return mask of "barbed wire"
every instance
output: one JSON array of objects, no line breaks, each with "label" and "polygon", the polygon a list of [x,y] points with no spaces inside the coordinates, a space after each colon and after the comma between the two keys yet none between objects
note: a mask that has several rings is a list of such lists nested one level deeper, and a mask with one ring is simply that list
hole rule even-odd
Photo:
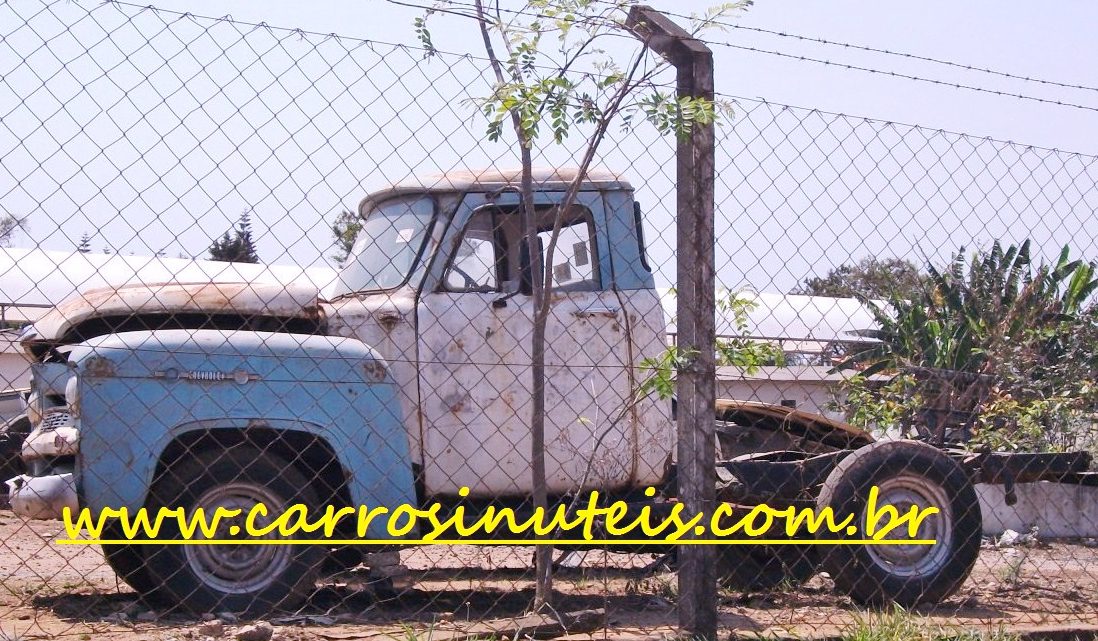
[{"label": "barbed wire", "polygon": [[[415,46],[361,38],[354,38],[337,34],[326,34],[318,32],[308,32],[303,30],[249,22],[234,19],[230,17],[216,18],[169,10],[163,10],[147,5],[140,5],[122,0],[115,0],[112,4],[144,10],[159,11],[166,14],[218,21],[225,21],[273,30],[296,34],[305,33],[325,37],[332,37],[388,46],[403,48],[427,52],[424,48]],[[718,95],[729,99],[742,101],[751,100],[777,106],[784,109],[792,108],[857,118],[867,121],[875,121],[884,124],[898,124],[928,131],[945,131],[940,128],[922,124],[899,123],[890,119],[870,118],[863,116],[853,116],[840,112],[829,112],[774,101],[763,98],[749,98],[729,93],[719,93]],[[479,60],[487,59],[473,55],[442,51],[440,55]],[[1085,152],[1071,151],[1071,153],[1094,160],[1094,155]],[[1038,145],[1027,145],[1032,148],[1050,151],[1059,151],[1058,149],[1045,147]],[[984,137],[984,139],[1005,143],[1016,144],[1012,141]],[[970,136],[959,132],[950,132]]]},{"label": "barbed wire", "polygon": [[[785,58],[903,79],[1004,97],[1009,97],[1058,106],[1098,112],[1098,107],[1004,91],[960,83],[923,77],[889,70],[884,70],[786,53],[749,46],[717,41],[701,40],[707,44],[742,50]],[[230,22],[234,24],[290,33],[316,36],[423,51],[425,54],[464,57],[471,60],[488,61],[487,57],[474,54],[454,52],[404,43],[399,43],[296,28],[275,26],[262,22],[252,22],[236,19],[229,16],[218,17],[160,8],[152,5],[142,5],[124,0],[104,0],[104,3],[152,11],[181,17]],[[535,17],[546,17],[542,14],[510,9],[500,9],[507,12]],[[456,0],[441,0],[446,4],[470,7],[474,5]],[[426,10],[434,7],[407,2],[398,2],[404,6],[417,6]],[[593,78],[605,77],[597,72],[579,72]],[[546,65],[534,65],[538,68],[548,70],[556,68]],[[669,14],[681,17],[683,14]]]},{"label": "barbed wire", "polygon": [[[378,45],[422,52],[426,54],[488,62],[488,57],[470,53],[463,53],[434,48],[429,49],[416,44],[401,43],[347,35],[333,32],[329,33],[237,19],[228,15],[219,17],[161,8],[150,4],[140,4],[126,0],[103,0],[103,4],[122,6],[185,18],[215,21],[300,35],[305,35],[351,41],[369,45]],[[993,142],[1021,145],[1037,150],[1068,153],[1082,157],[1098,160],[1098,155],[1093,153],[1062,149],[944,129],[929,125],[896,121],[889,119],[849,114],[844,112],[831,112],[808,107],[778,102],[762,97],[750,97],[718,91],[716,95],[727,99],[760,102],[785,108],[801,109],[834,116],[853,117],[868,121],[905,126],[928,131],[935,131],[979,138]],[[1070,106],[1089,111],[1098,111],[1098,107],[1078,105],[981,88],[962,85],[891,72],[859,67],[776,52],[748,48],[761,53],[772,53],[777,55],[886,75],[993,94],[1003,97],[1012,97],[1063,106]],[[545,14],[511,9],[500,10],[532,17],[545,17]],[[459,0],[442,0],[442,2],[470,7],[475,5]],[[402,0],[396,4],[431,9],[430,5],[420,5]],[[591,78],[606,78],[605,74],[593,72],[579,72]],[[738,48],[747,48],[743,46],[717,42],[705,41],[709,44]],[[536,68],[556,71],[556,67],[534,63]],[[673,83],[653,83],[658,86],[670,89],[674,87]],[[672,12],[664,12],[677,17],[693,18]],[[597,0],[606,4],[610,0]]]},{"label": "barbed wire", "polygon": [[891,70],[884,70],[852,64],[835,62],[828,60],[745,45],[739,45],[727,42],[705,41],[706,44],[774,56],[788,59],[857,71],[964,90],[1003,97],[1009,97],[1041,103],[1089,111],[1098,112],[1098,107],[1059,100],[1042,98],[1026,94],[986,88],[959,82],[933,79]]},{"label": "barbed wire", "polygon": [[915,130],[946,134],[1006,145],[1021,146],[1030,150],[1072,155],[1098,163],[1098,153],[1077,151],[1026,143],[990,136],[980,136],[975,134],[921,124],[828,110],[776,101],[761,97],[750,97],[718,91],[715,96],[734,102],[749,102],[776,107],[785,110],[799,110],[839,118],[859,120],[868,123],[906,127]]},{"label": "barbed wire", "polygon": [[[711,23],[723,28],[760,33],[803,41],[909,59],[932,63],[968,71],[978,72],[1010,79],[1066,88],[1098,92],[1098,87],[1057,81],[1012,73],[971,64],[942,59],[929,56],[834,40],[751,26],[739,25],[712,19]],[[705,19],[703,17],[688,15],[668,10],[660,10],[667,15],[689,20]],[[594,0],[602,4],[615,4],[607,0]]]},{"label": "barbed wire", "polygon": [[[756,47],[699,38],[697,39],[708,45],[742,50],[785,58],[804,62],[808,62],[936,85],[1003,97],[1009,97],[1046,104],[1083,110],[1098,112],[1098,107],[1074,102],[1045,98],[1017,92],[999,90],[966,83],[930,78],[913,74],[839,62]],[[474,8],[474,4],[457,0],[439,0],[435,6],[417,4],[412,2],[389,0],[395,4],[421,8],[426,11],[437,10],[439,5],[457,6],[467,8]],[[542,13],[513,9],[499,8],[499,11],[518,16],[524,16],[541,19],[554,17]],[[693,20],[705,19],[680,13],[664,12],[668,15]],[[714,20],[709,23],[723,27],[737,27],[728,23]],[[958,63],[949,63],[953,66],[971,69],[971,66]],[[597,0],[603,5],[618,6],[607,0]],[[1022,77],[997,71],[997,75],[1020,78]],[[1058,85],[1062,83],[1032,79],[1045,84]],[[1098,92],[1098,88],[1076,86],[1072,88],[1087,89]],[[475,16],[464,15],[465,18],[475,19]],[[856,45],[848,45],[852,48],[860,48]],[[918,56],[910,55],[913,59]]]},{"label": "barbed wire", "polygon": [[[414,44],[393,42],[332,32],[326,33],[318,31],[243,20],[227,15],[221,17],[164,8],[149,4],[141,4],[124,0],[103,0],[102,5],[113,5],[195,20],[209,20],[297,35],[302,35],[350,41],[368,45],[377,45],[422,52],[426,54],[485,62],[490,61],[486,56],[425,47]],[[979,138],[993,142],[1022,145],[1037,150],[1068,153],[1082,157],[1098,160],[1098,156],[1093,153],[1062,149],[955,131],[927,125],[831,111],[779,102],[762,97],[750,97],[717,91],[716,96],[735,101],[753,101],[785,108],[801,109],[835,116],[852,117],[884,124],[893,124],[929,131],[935,131]],[[886,75],[993,94],[1003,97],[1012,97],[1097,112],[1098,108],[963,85],[849,65],[725,43],[706,41],[707,44],[746,49],[753,51]],[[500,9],[507,12],[537,17],[545,17],[541,14],[511,9]],[[594,72],[579,72],[592,78],[604,78],[605,74]],[[474,6],[459,0],[443,0],[447,4]],[[402,1],[395,4],[407,6],[431,7]],[[557,70],[553,66],[536,64],[535,67],[545,70]],[[672,83],[654,84],[666,88],[674,88]],[[665,12],[673,16],[691,18],[674,12]],[[609,0],[598,0],[605,3]]]}]

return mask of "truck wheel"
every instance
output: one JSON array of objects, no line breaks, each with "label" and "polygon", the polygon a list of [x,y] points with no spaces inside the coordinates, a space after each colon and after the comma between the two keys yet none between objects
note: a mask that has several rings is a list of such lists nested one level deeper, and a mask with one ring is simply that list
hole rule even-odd
[{"label": "truck wheel", "polygon": [[[105,544],[101,546],[107,563],[119,578],[130,586],[145,599],[155,599],[160,593],[160,586],[152,577],[148,569],[146,555],[142,545],[129,545]],[[117,523],[112,521],[103,525],[102,539],[123,539],[124,535],[122,529]]]},{"label": "truck wheel", "polygon": [[818,571],[818,551],[811,545],[727,545],[718,550],[718,577],[721,585],[734,590],[749,591],[770,591],[784,586],[796,587],[805,583]]},{"label": "truck wheel", "polygon": [[25,414],[13,418],[0,425],[0,494],[7,494],[7,488],[3,481],[24,473],[24,467],[21,457],[21,448],[26,437],[33,428]]},{"label": "truck wheel", "polygon": [[[841,461],[824,482],[817,503],[819,509],[831,507],[838,523],[852,513],[859,532],[848,538],[866,537],[868,500],[871,487],[878,487],[877,509],[893,504],[901,515],[913,506],[938,508],[939,512],[928,517],[919,525],[916,538],[937,541],[931,545],[836,545],[823,551],[822,568],[829,572],[837,587],[858,602],[875,605],[893,603],[908,608],[924,602],[937,603],[954,594],[969,575],[979,554],[982,526],[980,506],[975,491],[966,474],[956,462],[935,447],[912,441],[880,441],[859,449]],[[908,527],[905,523],[883,537],[893,539],[908,539]],[[846,536],[821,530],[817,536],[834,539]]]},{"label": "truck wheel", "polygon": [[[165,593],[187,610],[197,613],[225,610],[250,614],[264,613],[276,608],[294,608],[312,592],[323,561],[323,548],[311,545],[210,544],[206,545],[167,545],[148,551],[148,564],[152,577],[163,586]],[[233,447],[226,450],[207,451],[172,466],[164,472],[153,486],[150,501],[151,509],[182,507],[189,519],[200,506],[209,518],[218,507],[243,509],[242,517],[222,520],[215,535],[219,539],[245,535],[243,529],[249,509],[261,503],[267,507],[268,517],[254,519],[258,526],[266,525],[293,505],[304,504],[314,519],[317,501],[308,480],[295,468],[277,456],[249,447]],[[160,534],[164,538],[182,539],[177,523],[168,518]],[[279,538],[276,531],[264,538]],[[298,532],[294,538],[308,536]]]}]

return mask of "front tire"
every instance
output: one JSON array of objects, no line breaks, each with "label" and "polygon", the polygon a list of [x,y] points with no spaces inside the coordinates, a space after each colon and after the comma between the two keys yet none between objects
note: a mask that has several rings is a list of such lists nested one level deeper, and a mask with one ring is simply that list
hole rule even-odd
[{"label": "front tire", "polygon": [[[939,508],[940,512],[927,517],[919,526],[915,539],[934,539],[935,544],[879,545],[836,545],[824,551],[823,569],[830,573],[837,588],[862,604],[879,605],[893,603],[909,608],[921,603],[938,603],[955,593],[969,575],[979,554],[982,526],[981,510],[974,488],[963,469],[952,459],[936,448],[913,441],[881,441],[861,448],[842,460],[824,482],[817,502],[818,508],[832,507],[839,523],[851,513],[858,530],[857,537],[866,537],[868,499],[871,487],[878,487],[877,506],[894,505],[902,515],[912,506]],[[903,540],[909,537],[906,523],[884,537]],[[821,531],[822,537],[835,538],[834,534]]]},{"label": "front tire", "polygon": [[[289,609],[298,606],[313,590],[324,556],[320,546],[290,544],[264,545],[248,544],[167,545],[149,551],[148,560],[151,577],[161,585],[165,594],[184,609],[196,613],[224,610],[249,614],[265,613],[277,608]],[[261,525],[268,523],[293,505],[304,504],[310,514],[315,514],[317,500],[308,480],[294,467],[277,456],[245,445],[222,450],[209,450],[169,467],[154,485],[150,499],[150,509],[183,507],[189,520],[200,506],[209,518],[218,507],[242,509],[244,516],[221,522],[215,537],[221,539],[245,536],[243,527],[248,510],[260,502],[266,506],[269,516],[255,521]],[[165,520],[164,538],[183,538],[174,521]],[[278,538],[277,531],[265,538]]]},{"label": "front tire", "polygon": [[[156,600],[162,593],[160,585],[151,575],[148,567],[145,546],[132,544],[102,544],[102,548],[105,559],[118,578],[125,582],[146,600]],[[111,539],[121,540],[125,538],[124,532],[116,520],[104,524],[102,538]]]}]

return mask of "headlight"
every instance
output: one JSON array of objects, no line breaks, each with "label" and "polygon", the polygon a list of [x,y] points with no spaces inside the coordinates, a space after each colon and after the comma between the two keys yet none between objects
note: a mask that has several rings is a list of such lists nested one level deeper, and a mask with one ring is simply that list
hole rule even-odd
[{"label": "headlight", "polygon": [[37,392],[32,392],[27,400],[27,409],[26,414],[31,425],[36,426],[40,424],[42,419],[42,415],[41,400]]},{"label": "headlight", "polygon": [[73,376],[67,381],[65,392],[65,398],[69,411],[74,418],[79,416],[79,377]]},{"label": "headlight", "polygon": [[38,336],[33,323],[25,326],[20,330],[18,339],[20,343],[31,341]]}]

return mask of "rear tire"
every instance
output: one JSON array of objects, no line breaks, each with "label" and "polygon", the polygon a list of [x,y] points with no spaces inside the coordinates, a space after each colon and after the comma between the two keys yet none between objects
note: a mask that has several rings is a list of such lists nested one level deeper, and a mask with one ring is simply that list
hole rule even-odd
[{"label": "rear tire", "polygon": [[[861,448],[842,460],[824,482],[817,502],[818,508],[832,507],[838,523],[853,513],[858,538],[866,536],[866,513],[870,488],[878,486],[877,506],[895,505],[902,515],[912,505],[938,508],[940,512],[927,517],[920,525],[916,539],[936,539],[934,545],[837,545],[824,550],[822,568],[830,573],[837,587],[859,603],[877,605],[892,603],[909,608],[921,603],[938,603],[955,593],[970,574],[980,550],[982,523],[980,507],[975,491],[965,472],[955,461],[936,448],[913,441],[881,441]],[[884,538],[908,538],[907,524],[896,528]],[[819,536],[836,539],[836,534],[821,531]]]},{"label": "rear tire", "polygon": [[[184,609],[196,613],[226,610],[247,614],[262,614],[277,608],[289,609],[298,606],[312,592],[324,557],[323,548],[313,545],[168,545],[148,551],[148,565],[152,579],[163,587],[165,594]],[[172,466],[154,483],[150,499],[150,509],[183,507],[189,519],[198,507],[203,507],[208,519],[218,506],[242,509],[245,516],[222,522],[216,535],[217,539],[234,538],[233,525],[241,527],[238,536],[244,536],[243,527],[248,510],[259,502],[266,505],[269,517],[255,520],[260,525],[268,523],[294,504],[304,504],[313,519],[317,506],[315,493],[306,478],[294,467],[275,455],[251,447],[239,446],[224,450],[208,450]],[[165,538],[183,538],[172,520],[165,520],[161,535]],[[298,532],[294,538],[308,536]],[[279,537],[275,531],[268,538]]]}]

